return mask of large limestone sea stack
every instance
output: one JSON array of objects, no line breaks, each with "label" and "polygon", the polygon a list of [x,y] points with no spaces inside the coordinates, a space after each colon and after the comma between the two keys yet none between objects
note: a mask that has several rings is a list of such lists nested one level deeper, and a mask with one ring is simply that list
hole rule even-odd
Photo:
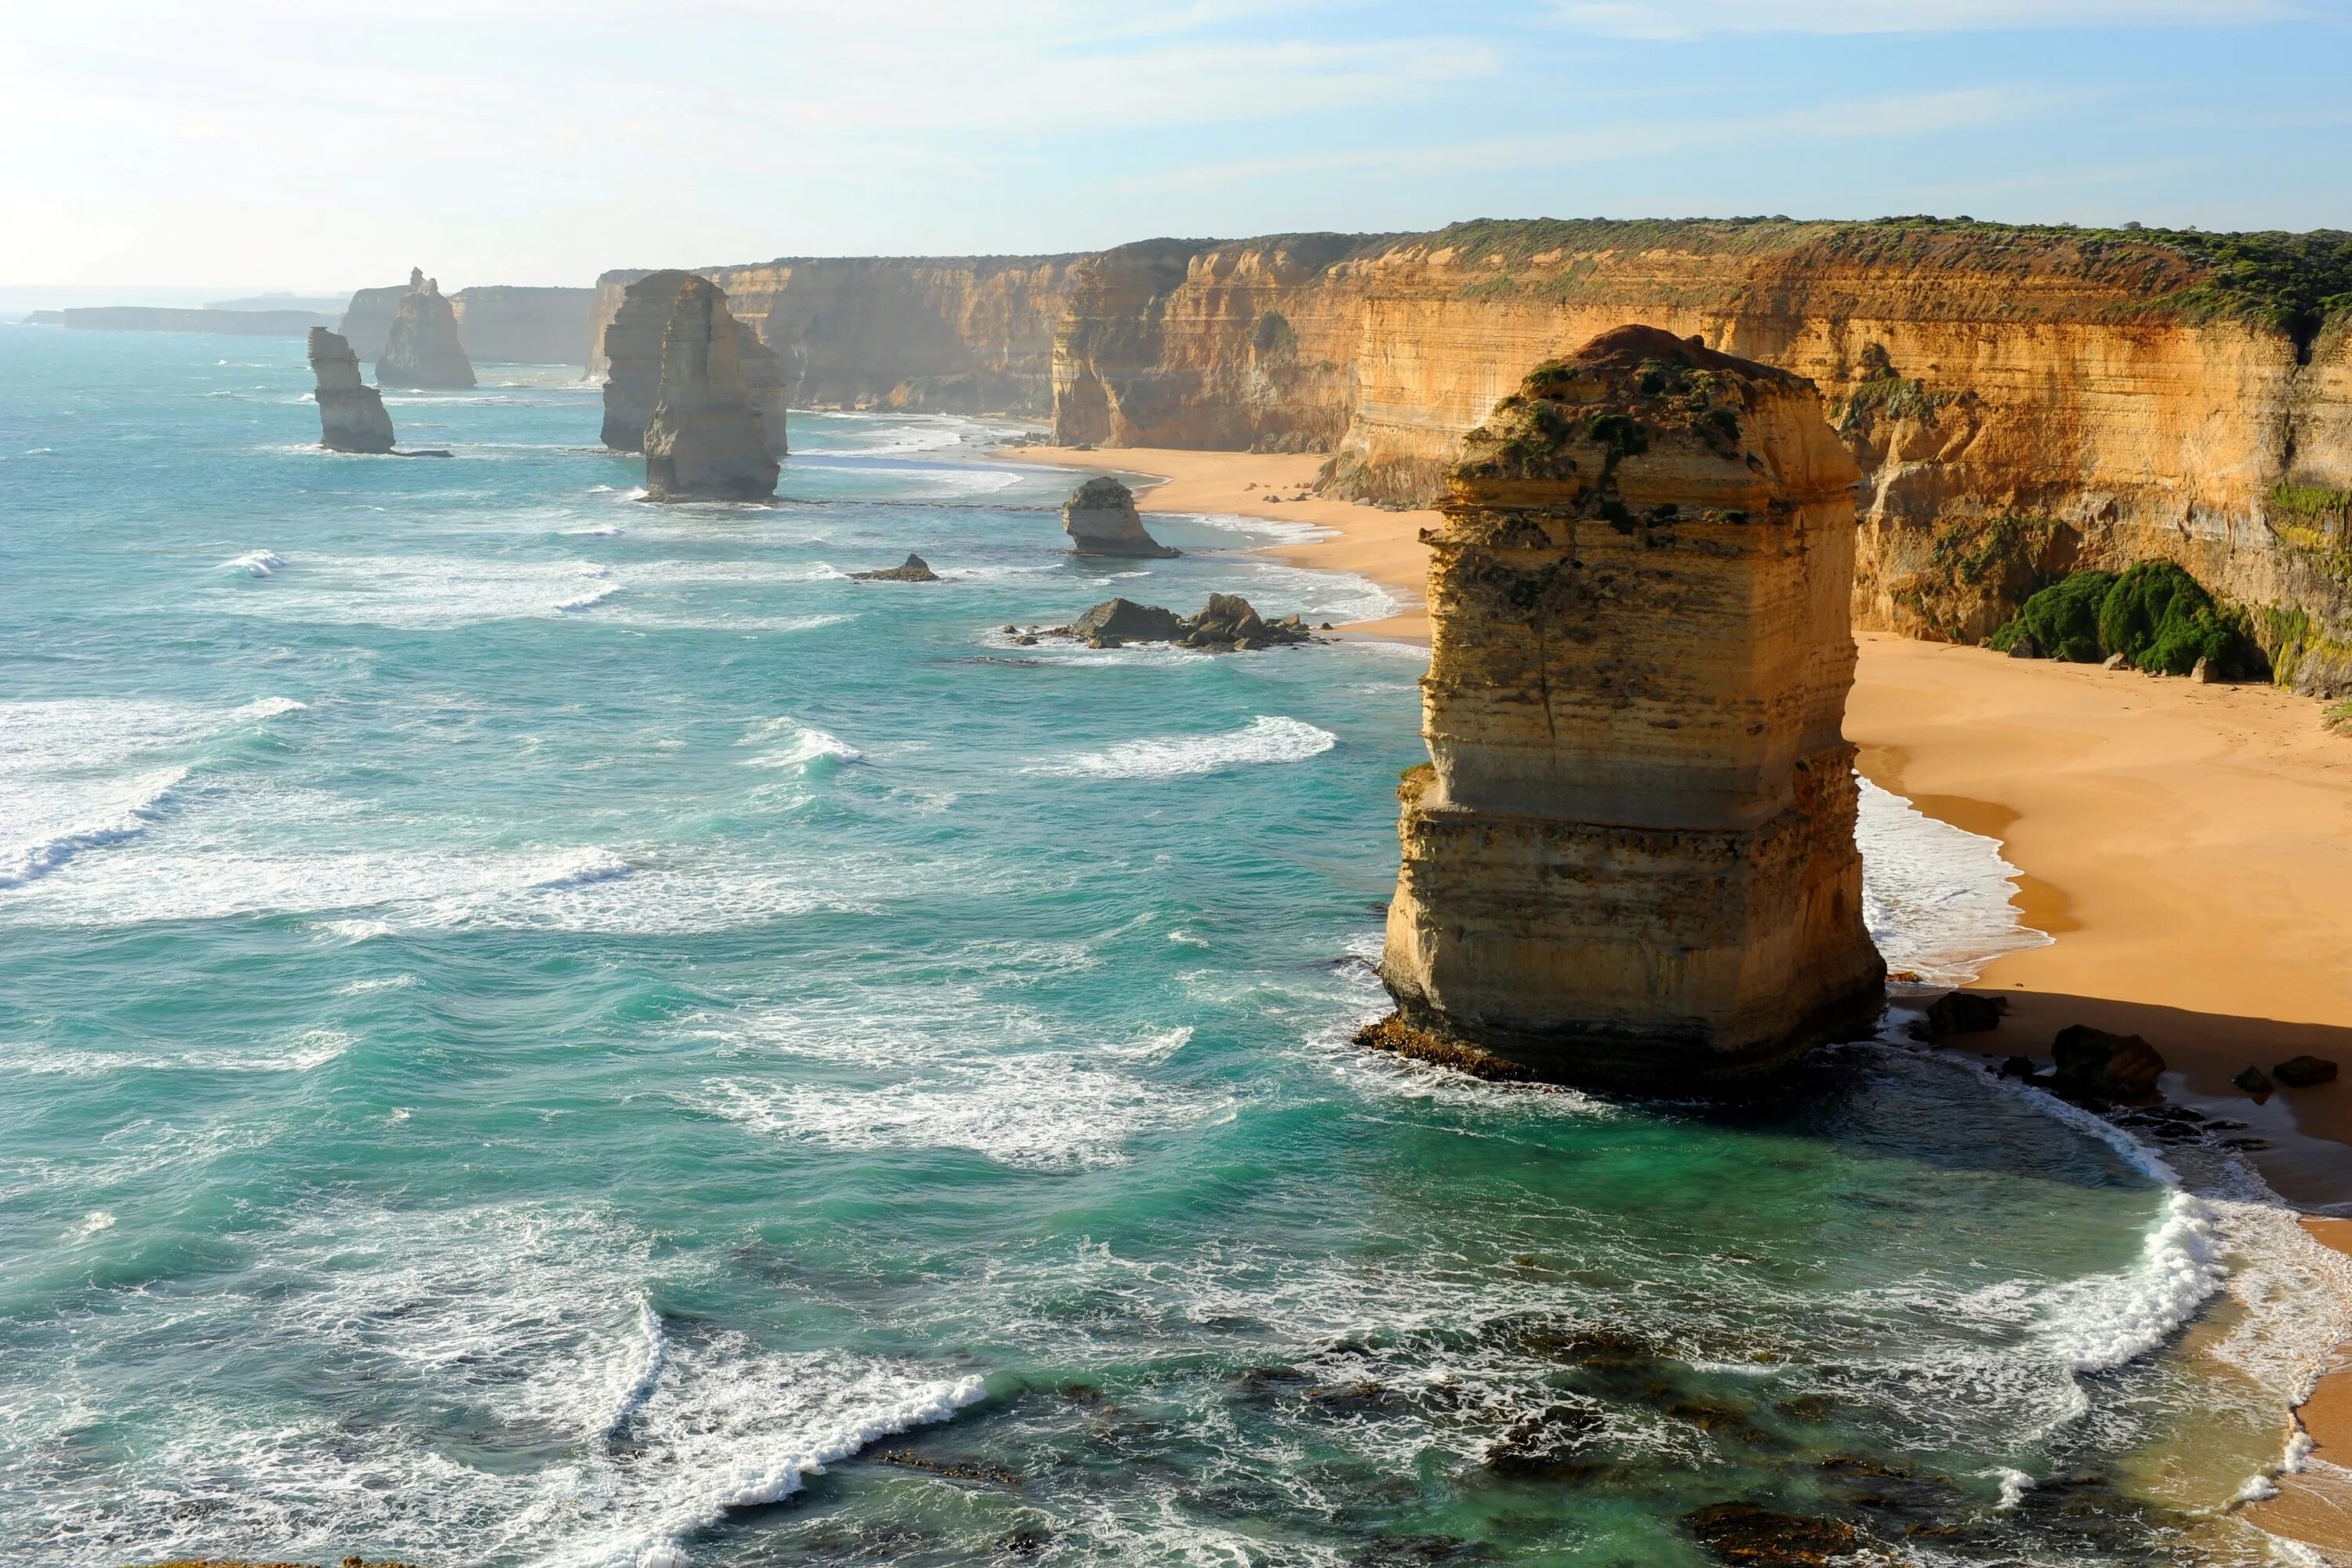
[{"label": "large limestone sea stack", "polygon": [[378,454],[392,452],[395,434],[378,391],[363,383],[355,353],[344,338],[320,326],[309,331],[307,351],[315,379],[315,396],[321,422],[321,446],[335,451]]},{"label": "large limestone sea stack", "polygon": [[[604,387],[603,444],[615,451],[643,451],[646,426],[658,396],[665,337],[680,289],[695,274],[671,269],[649,273],[625,287],[619,309],[604,330],[602,347],[608,373]],[[782,358],[762,342],[747,322],[735,321],[737,354],[751,407],[759,415],[769,452],[777,457],[787,455],[786,387]]]},{"label": "large limestone sea stack", "polygon": [[1857,657],[1848,621],[1854,550],[1853,461],[1825,422],[1810,382],[1643,327],[1624,327],[1537,370],[1470,439],[1431,542],[1432,664],[1423,687],[1431,768],[1413,770],[1401,790],[1402,866],[1381,965],[1400,1016],[1367,1033],[1372,1042],[1544,1079],[1679,1089],[1765,1071],[1878,1007],[1885,969],[1863,924],[1853,755],[1841,727]]},{"label": "large limestone sea stack", "polygon": [[459,339],[455,311],[449,300],[441,295],[436,279],[425,278],[420,269],[413,269],[409,289],[402,298],[382,353],[375,363],[378,386],[427,389],[463,389],[478,384],[472,367]]},{"label": "large limestone sea stack", "polygon": [[753,409],[740,358],[738,329],[720,291],[705,279],[689,276],[677,290],[665,334],[656,402],[644,436],[647,500],[761,500],[772,498],[781,468],[769,449],[761,415]]}]

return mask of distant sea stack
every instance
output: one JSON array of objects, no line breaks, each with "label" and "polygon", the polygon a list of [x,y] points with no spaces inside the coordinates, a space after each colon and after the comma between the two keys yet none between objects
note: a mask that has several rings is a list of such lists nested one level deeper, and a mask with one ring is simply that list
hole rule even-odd
[{"label": "distant sea stack", "polygon": [[315,394],[321,423],[321,446],[335,451],[380,454],[392,452],[395,434],[378,391],[363,384],[357,358],[345,338],[322,327],[312,327],[308,334],[308,357],[315,377]]},{"label": "distant sea stack", "polygon": [[1643,327],[1622,327],[1535,371],[1470,438],[1431,542],[1432,666],[1423,686],[1431,767],[1412,770],[1401,791],[1402,867],[1381,968],[1400,1012],[1368,1042],[1542,1079],[1639,1088],[1684,1088],[1765,1071],[1881,1005],[1885,968],[1863,924],[1853,755],[1841,726],[1857,656],[1848,624],[1855,537],[1853,460],[1825,421],[1810,382]]},{"label": "distant sea stack", "polygon": [[425,278],[419,269],[413,269],[409,289],[400,301],[382,354],[375,363],[378,386],[430,389],[470,388],[477,384],[472,366],[459,340],[454,309],[438,289],[437,280]]},{"label": "distant sea stack", "polygon": [[1063,524],[1075,553],[1129,557],[1170,558],[1181,552],[1154,540],[1141,523],[1131,491],[1120,480],[1106,476],[1090,479],[1075,492],[1062,509]]},{"label": "distant sea stack", "polygon": [[[645,275],[625,286],[621,304],[604,331],[601,357],[606,374],[602,438],[606,447],[619,451],[641,451],[658,393],[666,334],[682,286],[698,275],[671,268]],[[737,352],[751,407],[761,417],[764,442],[772,456],[787,453],[786,376],[782,358],[762,342],[748,324],[736,321]]]},{"label": "distant sea stack", "polygon": [[647,499],[655,500],[761,500],[772,498],[781,468],[770,449],[760,414],[754,410],[740,361],[738,326],[728,310],[723,293],[706,279],[689,275],[677,289],[664,337],[656,401],[644,435]]}]

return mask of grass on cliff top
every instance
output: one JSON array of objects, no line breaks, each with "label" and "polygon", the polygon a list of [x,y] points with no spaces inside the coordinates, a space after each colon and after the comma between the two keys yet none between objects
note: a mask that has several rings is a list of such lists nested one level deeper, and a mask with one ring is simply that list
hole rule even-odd
[{"label": "grass on cliff top", "polygon": [[1919,216],[1853,222],[1795,220],[1783,216],[1717,219],[1475,219],[1412,238],[1413,243],[1499,259],[1507,268],[1554,251],[1668,248],[1704,254],[1769,256],[1815,247],[1842,259],[1883,263],[1963,263],[2105,279],[2146,294],[2145,309],[2190,321],[2234,316],[2276,328],[2305,344],[2327,317],[2352,311],[2352,231],[2219,233],[2140,228],[2085,228],[2066,225],[2020,226]]}]

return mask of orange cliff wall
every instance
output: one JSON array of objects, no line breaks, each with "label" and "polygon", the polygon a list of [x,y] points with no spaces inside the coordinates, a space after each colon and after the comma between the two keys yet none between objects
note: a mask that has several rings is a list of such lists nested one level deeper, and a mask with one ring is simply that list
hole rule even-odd
[{"label": "orange cliff wall", "polygon": [[1947,639],[1981,637],[2039,578],[2076,566],[2173,558],[2239,604],[2305,616],[2304,647],[2276,647],[2313,691],[2352,689],[2352,599],[2341,516],[2284,519],[2273,495],[2280,484],[2352,489],[2352,338],[2340,319],[2301,349],[2285,331],[2222,314],[2198,320],[2175,302],[2209,272],[2163,244],[1985,226],[1761,223],[1492,225],[1417,237],[1309,236],[1223,243],[1148,242],[1079,261],[1055,353],[1056,437],[1064,442],[1333,451],[1328,489],[1357,499],[1426,505],[1471,431],[1532,366],[1628,321],[1647,324],[1812,378],[1863,472],[1856,623]]},{"label": "orange cliff wall", "polygon": [[[1065,311],[1072,257],[1027,258],[782,259],[766,263],[696,268],[728,294],[730,309],[784,360],[789,402],[798,407],[891,407],[959,413],[1001,413],[1044,418],[1050,413],[1053,334]],[[646,274],[643,269],[607,272],[599,280],[590,331],[597,350],[587,371],[593,380],[605,375],[601,340],[628,283]]]}]

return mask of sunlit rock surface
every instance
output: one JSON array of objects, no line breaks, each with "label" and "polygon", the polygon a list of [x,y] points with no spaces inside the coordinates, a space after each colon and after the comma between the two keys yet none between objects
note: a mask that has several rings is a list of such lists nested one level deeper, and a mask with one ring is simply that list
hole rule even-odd
[{"label": "sunlit rock surface", "polygon": [[754,410],[740,358],[738,325],[728,310],[723,293],[705,279],[689,275],[677,291],[665,333],[656,401],[644,435],[647,500],[760,500],[772,497],[781,468],[770,449],[760,414]]},{"label": "sunlit rock surface", "polygon": [[331,450],[379,454],[392,451],[395,434],[378,391],[362,381],[357,357],[342,336],[316,326],[308,334],[308,357],[315,377],[315,398],[320,410],[322,446]]}]

